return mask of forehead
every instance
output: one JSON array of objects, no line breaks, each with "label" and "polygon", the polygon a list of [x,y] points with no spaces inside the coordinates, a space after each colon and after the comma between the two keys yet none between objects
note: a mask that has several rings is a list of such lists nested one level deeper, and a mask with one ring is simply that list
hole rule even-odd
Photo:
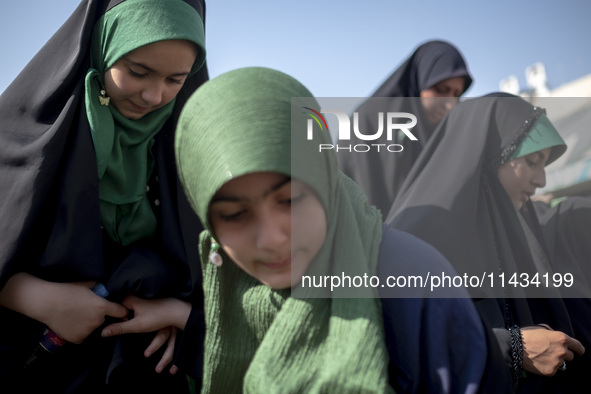
[{"label": "forehead", "polygon": [[465,82],[465,79],[462,77],[452,77],[439,82],[434,85],[434,86],[441,87],[447,87],[455,89],[463,90]]},{"label": "forehead", "polygon": [[196,53],[197,49],[195,44],[189,41],[180,39],[174,39],[172,40],[166,40],[158,41],[139,47],[134,50],[129,52],[128,55],[134,54],[139,56],[144,55],[150,55],[156,53],[168,53],[183,52]]},{"label": "forehead", "polygon": [[148,68],[158,70],[169,72],[173,71],[177,69],[181,72],[187,72],[193,64],[197,56],[197,49],[194,43],[184,40],[166,40],[149,44],[138,48],[124,55],[120,60],[127,60]]},{"label": "forehead", "polygon": [[534,152],[524,156],[524,157],[537,159],[538,158],[546,162],[549,157],[551,150],[551,148],[546,148],[539,151]]},{"label": "forehead", "polygon": [[232,196],[264,194],[278,189],[285,185],[290,183],[291,179],[289,176],[275,172],[255,172],[236,177],[225,183],[215,194],[212,200],[214,202],[225,196]]}]

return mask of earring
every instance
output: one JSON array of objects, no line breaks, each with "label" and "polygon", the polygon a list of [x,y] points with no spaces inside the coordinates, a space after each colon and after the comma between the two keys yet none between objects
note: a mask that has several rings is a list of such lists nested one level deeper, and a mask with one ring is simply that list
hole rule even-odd
[{"label": "earring", "polygon": [[210,251],[209,258],[210,263],[217,267],[221,267],[223,263],[223,259],[221,255],[218,252],[219,248],[220,250],[220,245],[213,239],[215,238],[211,238],[211,247]]},{"label": "earring", "polygon": [[108,106],[110,102],[110,98],[107,94],[104,85],[100,91],[100,93],[99,100],[101,105],[104,106]]}]

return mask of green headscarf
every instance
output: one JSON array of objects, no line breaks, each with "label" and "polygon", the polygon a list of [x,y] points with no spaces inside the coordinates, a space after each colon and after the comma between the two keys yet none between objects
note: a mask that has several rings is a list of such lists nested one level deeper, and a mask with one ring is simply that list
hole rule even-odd
[{"label": "green headscarf", "polygon": [[[296,80],[280,72],[264,68],[245,68],[224,74],[206,83],[189,99],[180,116],[175,143],[178,171],[189,200],[207,228],[200,236],[200,248],[203,277],[206,328],[203,392],[310,392],[391,392],[387,375],[388,355],[385,345],[380,300],[375,298],[297,298],[292,295],[303,289],[277,291],[262,284],[239,268],[222,252],[224,264],[218,268],[208,262],[213,232],[208,220],[208,206],[215,192],[230,179],[254,172],[278,172],[302,181],[314,189],[325,210],[327,222],[327,238],[310,267],[342,270],[333,266],[344,260],[352,261],[355,270],[351,275],[359,273],[375,274],[381,236],[381,216],[376,209],[367,205],[364,195],[351,180],[338,171],[334,154],[318,154],[318,142],[330,143],[328,132],[316,133],[313,141],[305,141],[307,116],[302,109],[291,104],[292,97],[307,97],[307,105],[318,106],[309,91]],[[292,141],[292,124],[301,133]]]},{"label": "green headscarf", "polygon": [[547,117],[545,113],[542,113],[535,122],[533,126],[525,138],[517,147],[508,160],[513,160],[547,148],[552,148],[549,155],[546,165],[548,165],[554,161],[564,153],[567,148],[566,144],[556,129]]},{"label": "green headscarf", "polygon": [[127,119],[112,105],[102,106],[99,101],[100,91],[104,84],[104,73],[124,55],[140,47],[159,41],[181,39],[195,43],[198,47],[198,57],[190,73],[196,72],[205,62],[204,37],[204,27],[200,15],[193,7],[181,0],[127,0],[117,5],[105,13],[96,24],[91,45],[91,66],[85,78],[85,105],[97,158],[101,220],[104,228],[111,238],[122,245],[126,245],[155,233],[157,225],[156,219],[146,195],[146,185],[154,167],[154,159],[150,151],[156,135],[172,113],[176,100],[138,120]]}]

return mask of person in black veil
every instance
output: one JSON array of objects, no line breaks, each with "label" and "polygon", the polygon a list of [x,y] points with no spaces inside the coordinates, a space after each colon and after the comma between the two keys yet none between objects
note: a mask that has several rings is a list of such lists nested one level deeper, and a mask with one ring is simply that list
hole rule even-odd
[{"label": "person in black veil", "polygon": [[[460,274],[485,278],[481,286],[468,286],[483,321],[493,330],[504,359],[490,359],[491,363],[505,362],[512,371],[514,390],[525,393],[552,392],[586,392],[588,388],[576,386],[576,368],[565,367],[580,363],[584,348],[576,338],[569,314],[558,289],[552,287],[512,286],[508,282],[513,273],[530,275],[552,273],[551,263],[529,199],[536,189],[545,185],[545,167],[563,153],[566,146],[541,108],[535,107],[518,97],[503,94],[467,100],[453,109],[438,127],[404,183],[386,221],[392,227],[409,232],[430,243],[445,255]],[[503,274],[505,278],[504,286],[499,282]]]},{"label": "person in black veil", "polygon": [[[107,317],[126,318],[129,310],[118,304],[128,294],[152,299],[168,296],[190,299],[199,306],[201,283],[197,251],[184,241],[194,239],[203,227],[191,209],[177,178],[173,147],[176,122],[186,100],[208,77],[205,64],[204,33],[205,3],[201,0],[110,0],[84,0],[0,97],[0,181],[3,197],[1,202],[0,297],[2,326],[0,334],[0,375],[4,385],[30,390],[47,390],[59,392],[182,392],[188,388],[184,375],[156,374],[155,367],[160,355],[145,359],[143,352],[153,339],[161,342],[176,335],[172,330],[149,334],[115,339],[101,339],[97,329]],[[50,354],[35,349],[47,326],[69,342]],[[89,290],[99,281],[110,292],[106,301]]]},{"label": "person in black veil", "polygon": [[578,294],[567,294],[572,297],[576,295],[589,297],[591,291],[584,291],[591,288],[591,266],[588,262],[591,242],[591,233],[589,226],[591,219],[591,197],[570,196],[559,199],[557,203],[551,205],[542,201],[534,201],[533,203],[554,268],[555,272],[572,273],[581,284],[581,286],[572,287]]},{"label": "person in black veil", "polygon": [[[371,150],[367,152],[350,152],[346,150],[338,150],[339,168],[357,183],[367,195],[370,203],[378,207],[384,214],[388,212],[405,178],[436,126],[453,106],[457,104],[459,97],[472,85],[472,78],[462,55],[453,45],[443,41],[430,41],[419,46],[409,58],[365,101],[354,111],[359,113],[359,130],[365,134],[375,133],[378,128],[377,112],[409,112],[417,117],[417,125],[411,130],[418,141],[411,140],[403,134],[395,134],[392,141],[388,141],[385,132],[379,139],[371,141],[372,144],[397,144],[403,147],[402,151],[394,152]],[[368,143],[352,135],[351,144]],[[388,100],[380,98],[393,98]]]},{"label": "person in black veil", "polygon": [[[591,280],[591,265],[588,258],[591,254],[591,233],[589,225],[591,221],[591,198],[586,197],[570,196],[551,207],[540,200],[534,202],[535,210],[538,215],[542,231],[555,272],[563,274],[572,274],[578,286],[571,287],[565,295],[564,302],[569,311],[575,335],[583,344],[587,348],[591,347]],[[591,371],[591,357],[587,351],[583,356],[583,361],[571,366],[579,370],[578,378],[582,384],[589,381],[589,371]],[[574,289],[574,294],[569,290]]]}]

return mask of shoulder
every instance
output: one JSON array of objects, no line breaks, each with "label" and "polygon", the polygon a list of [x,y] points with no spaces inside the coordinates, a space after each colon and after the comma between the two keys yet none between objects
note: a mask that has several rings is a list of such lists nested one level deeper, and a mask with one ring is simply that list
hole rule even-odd
[{"label": "shoulder", "polygon": [[386,284],[379,289],[381,300],[386,344],[392,364],[390,374],[398,389],[405,392],[469,392],[478,386],[484,372],[487,354],[486,339],[483,326],[473,303],[465,289],[460,287],[435,288],[428,278],[457,275],[445,257],[434,247],[412,235],[392,228],[384,228],[378,267],[380,282]]},{"label": "shoulder", "polygon": [[446,258],[434,247],[428,243],[409,233],[384,225],[383,232],[378,261],[378,271],[380,275],[384,274],[388,275],[397,274],[420,274],[430,272],[434,270],[451,274],[455,274],[455,271]]},{"label": "shoulder", "polygon": [[465,278],[460,276],[443,254],[433,246],[413,235],[396,229],[384,226],[377,267],[377,273],[383,286],[380,287],[380,297],[385,298],[471,298],[465,286]]}]

